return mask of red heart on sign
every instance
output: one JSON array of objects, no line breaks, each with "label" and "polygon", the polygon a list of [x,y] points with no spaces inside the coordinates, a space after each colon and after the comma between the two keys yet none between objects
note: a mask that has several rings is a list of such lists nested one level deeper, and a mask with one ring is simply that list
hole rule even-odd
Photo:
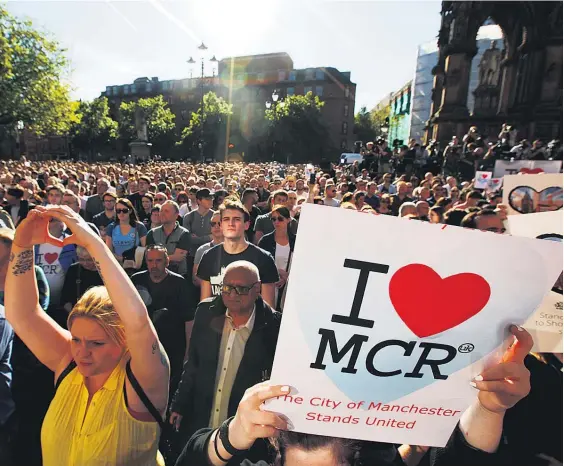
[{"label": "red heart on sign", "polygon": [[483,179],[486,179],[488,176],[488,174],[483,174],[481,175]]},{"label": "red heart on sign", "polygon": [[54,263],[57,259],[59,255],[56,253],[47,253],[44,255],[45,261],[49,264],[50,264]]},{"label": "red heart on sign", "polygon": [[488,302],[491,294],[490,286],[484,278],[476,274],[470,273],[463,273],[450,276],[443,279],[431,268],[422,264],[410,264],[397,270],[390,280],[389,293],[391,301],[398,315],[410,330],[420,338],[437,334],[453,328],[469,319],[480,312]]},{"label": "red heart on sign", "polygon": [[519,173],[526,174],[535,174],[544,173],[544,170],[540,168],[529,169],[527,168],[521,168],[519,171]]}]

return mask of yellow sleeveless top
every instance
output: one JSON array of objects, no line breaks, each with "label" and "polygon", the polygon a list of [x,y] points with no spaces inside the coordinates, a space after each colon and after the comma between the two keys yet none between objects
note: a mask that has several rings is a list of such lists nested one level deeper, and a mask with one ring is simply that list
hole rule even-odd
[{"label": "yellow sleeveless top", "polygon": [[123,357],[102,388],[95,393],[86,412],[89,395],[82,376],[76,367],[65,377],[59,386],[46,415],[42,426],[41,441],[44,466],[164,466],[164,459],[158,451],[160,428],[157,422],[147,422],[134,419],[128,411],[125,402],[123,389],[126,376],[125,365],[126,361]]}]

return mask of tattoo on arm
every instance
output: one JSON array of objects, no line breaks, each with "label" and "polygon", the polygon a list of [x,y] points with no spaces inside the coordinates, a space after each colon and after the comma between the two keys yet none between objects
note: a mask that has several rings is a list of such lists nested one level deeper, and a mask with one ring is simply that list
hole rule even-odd
[{"label": "tattoo on arm", "polygon": [[17,254],[11,253],[10,258],[10,263],[14,263],[12,267],[12,271],[15,276],[22,275],[33,269],[33,256],[34,254],[32,249],[28,249],[30,250],[25,250]]},{"label": "tattoo on arm", "polygon": [[160,355],[160,359],[163,366],[168,367],[169,367],[169,364],[166,353],[164,349],[158,340],[157,341],[156,339],[152,345],[152,354],[156,354],[158,350]]}]

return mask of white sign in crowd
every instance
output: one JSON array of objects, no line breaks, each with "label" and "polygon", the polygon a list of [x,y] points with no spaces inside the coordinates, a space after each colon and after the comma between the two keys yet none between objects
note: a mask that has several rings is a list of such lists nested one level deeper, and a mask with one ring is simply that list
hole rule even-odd
[{"label": "white sign in crowd", "polygon": [[[302,211],[292,270],[271,381],[293,387],[291,394],[272,401],[268,409],[287,415],[296,431],[331,436],[352,438],[400,444],[444,446],[463,412],[477,396],[469,382],[487,366],[498,361],[510,324],[522,325],[544,300],[562,271],[562,244],[386,216],[360,215],[353,211],[306,204]],[[346,224],[349,232],[365,232],[366,241],[342,241],[342,231],[333,226]]]}]

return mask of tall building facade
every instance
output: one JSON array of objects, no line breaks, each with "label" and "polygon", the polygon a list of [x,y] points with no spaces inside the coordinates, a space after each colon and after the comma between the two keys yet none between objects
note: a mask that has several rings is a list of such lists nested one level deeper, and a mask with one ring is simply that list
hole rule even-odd
[{"label": "tall building facade", "polygon": [[392,94],[390,102],[390,111],[388,135],[388,145],[390,146],[407,144],[407,141],[409,137],[410,115],[412,104],[412,81],[409,81],[396,92]]},{"label": "tall building facade", "polygon": [[[204,93],[212,91],[233,105],[233,113],[228,130],[236,151],[243,154],[256,151],[255,158],[270,158],[272,149],[264,143],[265,131],[264,114],[267,102],[272,101],[272,94],[276,91],[280,101],[291,95],[304,95],[311,92],[323,101],[322,117],[329,130],[332,146],[337,150],[349,148],[355,144],[353,131],[356,84],[351,81],[350,72],[343,72],[331,67],[315,67],[296,69],[290,56],[286,52],[269,54],[223,58],[218,65],[218,76],[204,77],[203,84]],[[108,98],[112,117],[118,118],[120,102],[162,95],[174,114],[179,134],[190,121],[192,112],[196,112],[200,105],[202,80],[198,77],[175,80],[160,80],[156,77],[150,78],[137,78],[133,83],[107,87],[101,95]]]},{"label": "tall building facade", "polygon": [[[427,123],[431,115],[432,94],[434,78],[433,71],[438,62],[439,56],[439,50],[435,40],[418,46],[415,74],[413,81],[413,94],[409,130],[409,137],[415,139],[419,142],[423,142],[425,138],[425,131]],[[474,115],[475,108],[475,92],[480,83],[480,63],[486,51],[490,49],[493,43],[498,50],[503,49],[503,33],[500,27],[494,24],[486,24],[479,29],[476,42],[477,52],[471,61],[467,101],[467,105],[470,116]]]}]

